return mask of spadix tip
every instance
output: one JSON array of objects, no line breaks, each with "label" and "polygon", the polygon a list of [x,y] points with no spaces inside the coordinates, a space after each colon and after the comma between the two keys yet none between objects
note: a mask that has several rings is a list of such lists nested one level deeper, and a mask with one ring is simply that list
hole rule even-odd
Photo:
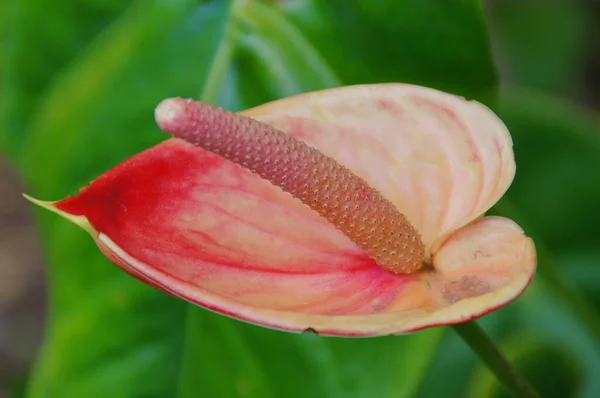
[{"label": "spadix tip", "polygon": [[176,97],[174,98],[169,98],[161,101],[155,109],[155,120],[160,129],[164,131],[165,133],[173,135],[177,127],[181,125],[181,120],[186,116],[186,104],[192,100],[187,100],[180,97]]}]

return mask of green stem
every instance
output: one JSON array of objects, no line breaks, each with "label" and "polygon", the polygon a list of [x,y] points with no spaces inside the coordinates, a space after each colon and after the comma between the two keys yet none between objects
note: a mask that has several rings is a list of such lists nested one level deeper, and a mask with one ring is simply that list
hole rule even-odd
[{"label": "green stem", "polygon": [[475,321],[471,321],[462,324],[454,325],[453,328],[495,375],[498,380],[517,397],[530,398],[541,397],[526,380],[508,361],[495,345],[491,338],[485,332]]},{"label": "green stem", "polygon": [[219,44],[206,80],[200,99],[204,102],[211,104],[217,104],[218,98],[227,69],[231,61],[233,54],[233,46],[228,37],[228,27],[226,27],[223,40]]}]

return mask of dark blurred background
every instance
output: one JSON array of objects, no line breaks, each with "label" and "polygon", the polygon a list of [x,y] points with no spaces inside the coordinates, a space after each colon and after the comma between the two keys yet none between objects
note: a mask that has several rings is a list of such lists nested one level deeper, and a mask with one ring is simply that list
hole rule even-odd
[{"label": "dark blurred background", "polygon": [[483,0],[487,15],[497,70],[504,84],[515,85],[539,89],[565,97],[593,110],[598,110],[600,98],[600,2],[593,0],[576,0],[572,1],[556,0],[526,0],[522,1],[510,0]]},{"label": "dark blurred background", "polygon": [[[600,1],[554,0],[487,0],[485,4],[495,61],[503,87],[517,87],[521,90],[547,93],[566,100],[588,117],[596,120],[600,132],[600,118],[597,112],[600,108]],[[33,224],[29,206],[22,198],[23,186],[9,166],[7,160],[0,158],[0,255],[0,398],[17,397],[8,390],[19,391],[35,355],[43,333],[45,301],[44,266],[37,232]],[[598,290],[600,284],[588,280],[584,282]]]}]

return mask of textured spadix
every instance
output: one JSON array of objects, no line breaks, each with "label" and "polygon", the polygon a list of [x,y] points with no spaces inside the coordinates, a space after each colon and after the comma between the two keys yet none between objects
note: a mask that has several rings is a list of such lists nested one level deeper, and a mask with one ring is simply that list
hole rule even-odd
[{"label": "textured spadix", "polygon": [[324,217],[359,246],[383,268],[394,273],[408,274],[417,271],[424,262],[424,247],[419,234],[405,217],[393,204],[351,171],[334,160],[302,142],[270,126],[247,117],[200,102],[178,98],[163,100],[155,112],[156,121],[163,131],[210,151],[256,173],[300,200]]}]

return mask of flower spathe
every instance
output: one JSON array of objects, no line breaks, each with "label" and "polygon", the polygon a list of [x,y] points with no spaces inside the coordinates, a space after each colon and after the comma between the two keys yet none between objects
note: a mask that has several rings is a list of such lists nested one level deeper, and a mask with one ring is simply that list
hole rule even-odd
[{"label": "flower spathe", "polygon": [[536,258],[534,244],[511,219],[482,216],[505,192],[514,178],[515,166],[510,135],[500,120],[483,105],[431,89],[403,84],[380,84],[342,87],[283,99],[242,112],[315,148],[350,169],[397,207],[421,234],[428,267],[411,275],[396,275],[381,268],[362,249],[315,211],[259,176],[223,158],[175,137],[136,155],[103,174],[74,196],[55,202],[36,202],[62,215],[89,231],[103,253],[113,262],[137,278],[157,288],[221,314],[268,327],[291,331],[311,330],[325,335],[368,336],[406,333],[428,327],[462,322],[481,316],[515,299],[527,286],[535,272]]}]

